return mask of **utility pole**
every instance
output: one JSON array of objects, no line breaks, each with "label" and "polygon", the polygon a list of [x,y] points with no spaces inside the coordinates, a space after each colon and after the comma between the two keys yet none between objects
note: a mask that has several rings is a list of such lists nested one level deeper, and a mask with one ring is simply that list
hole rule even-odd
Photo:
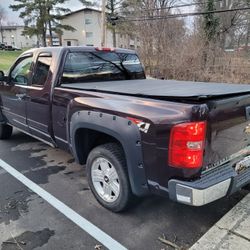
[{"label": "utility pole", "polygon": [[106,0],[102,0],[102,15],[101,20],[102,18],[101,22],[102,28],[101,46],[104,47],[106,47]]}]

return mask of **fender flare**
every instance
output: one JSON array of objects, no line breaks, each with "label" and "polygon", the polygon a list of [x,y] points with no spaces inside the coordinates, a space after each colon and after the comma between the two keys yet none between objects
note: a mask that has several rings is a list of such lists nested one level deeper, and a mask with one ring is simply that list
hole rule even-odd
[{"label": "fender flare", "polygon": [[140,196],[144,196],[149,192],[145,170],[143,162],[143,159],[141,143],[141,137],[140,132],[138,127],[130,121],[128,119],[109,114],[92,111],[78,111],[73,114],[70,121],[69,126],[69,140],[71,143],[71,150],[76,160],[79,162],[79,159],[75,137],[76,131],[79,129],[89,129],[104,133],[108,135],[113,137],[120,142],[123,148],[125,154],[127,165],[128,173],[132,191],[135,195]]}]

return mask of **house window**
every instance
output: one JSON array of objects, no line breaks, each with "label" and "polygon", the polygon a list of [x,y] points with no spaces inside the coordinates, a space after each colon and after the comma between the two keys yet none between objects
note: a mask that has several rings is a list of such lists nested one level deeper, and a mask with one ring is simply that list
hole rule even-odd
[{"label": "house window", "polygon": [[85,19],[85,24],[87,25],[92,24],[92,20],[88,18]]},{"label": "house window", "polygon": [[71,41],[67,41],[67,46],[71,46]]},{"label": "house window", "polygon": [[93,36],[93,32],[86,32],[86,38],[92,38]]}]

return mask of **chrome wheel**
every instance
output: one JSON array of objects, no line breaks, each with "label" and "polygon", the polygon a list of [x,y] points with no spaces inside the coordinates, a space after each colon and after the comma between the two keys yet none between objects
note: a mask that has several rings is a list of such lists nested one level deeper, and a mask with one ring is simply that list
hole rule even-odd
[{"label": "chrome wheel", "polygon": [[91,177],[93,185],[98,195],[105,201],[110,203],[116,201],[118,198],[120,194],[120,189],[119,178],[116,170],[112,164],[106,159],[102,157],[97,157],[93,162],[91,168]]}]

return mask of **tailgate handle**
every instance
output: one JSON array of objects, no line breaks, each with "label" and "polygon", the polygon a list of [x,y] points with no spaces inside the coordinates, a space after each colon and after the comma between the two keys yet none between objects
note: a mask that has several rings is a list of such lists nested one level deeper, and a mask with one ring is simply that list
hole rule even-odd
[{"label": "tailgate handle", "polygon": [[250,120],[250,106],[246,107],[246,116],[247,120]]}]

